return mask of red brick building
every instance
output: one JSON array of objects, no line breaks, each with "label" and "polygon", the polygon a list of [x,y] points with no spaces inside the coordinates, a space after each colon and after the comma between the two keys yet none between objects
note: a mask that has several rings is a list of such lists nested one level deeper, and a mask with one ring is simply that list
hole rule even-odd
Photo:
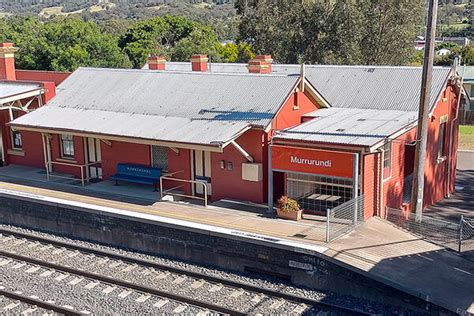
[{"label": "red brick building", "polygon": [[[6,163],[46,168],[51,172],[71,174],[87,182],[107,180],[117,172],[117,164],[122,163],[159,168],[168,178],[205,183],[210,201],[225,199],[265,203],[286,194],[298,200],[307,212],[316,212],[342,204],[357,195],[364,194],[365,216],[382,215],[385,206],[404,207],[410,191],[421,69],[407,67],[326,66],[272,65],[270,56],[259,56],[248,65],[208,64],[206,56],[194,56],[191,63],[168,63],[162,58],[152,57],[148,70],[132,70],[80,68],[61,83],[58,94],[49,103],[13,120],[5,116],[0,122],[4,135],[21,133],[21,148],[14,148],[11,142],[4,140],[4,152],[17,151],[13,158],[7,153]],[[455,74],[448,68],[435,68],[431,94],[430,128],[426,164],[426,183],[425,206],[438,201],[454,190],[457,132],[458,87]],[[203,196],[203,186],[196,183],[165,180],[163,186],[189,196]],[[10,61],[1,58],[5,70],[15,72]],[[50,80],[59,83],[66,75],[53,73]],[[14,77],[4,77],[3,85],[18,84]]]}]

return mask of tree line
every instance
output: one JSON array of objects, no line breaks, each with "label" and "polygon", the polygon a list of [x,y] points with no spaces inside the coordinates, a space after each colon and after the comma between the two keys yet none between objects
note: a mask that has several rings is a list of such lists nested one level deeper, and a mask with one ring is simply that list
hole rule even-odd
[{"label": "tree line", "polygon": [[20,49],[16,59],[18,68],[27,69],[65,71],[72,71],[81,66],[95,67],[140,68],[144,65],[149,54],[163,55],[172,61],[188,61],[193,54],[198,53],[208,54],[216,62],[245,62],[255,55],[248,44],[242,43],[229,43],[224,45],[219,42],[216,32],[209,26],[192,21],[183,17],[175,16],[156,17],[151,19],[130,22],[119,20],[110,20],[103,23],[82,20],[78,17],[57,17],[46,21],[42,21],[35,17],[22,17],[16,16],[0,20],[0,42],[10,41],[15,43]]},{"label": "tree line", "polygon": [[[64,71],[72,71],[81,66],[98,67],[141,68],[149,54],[163,55],[170,61],[189,61],[191,55],[197,53],[208,54],[214,62],[246,62],[256,54],[271,54],[276,63],[345,64],[382,65],[405,65],[422,63],[420,53],[415,53],[414,42],[416,35],[423,34],[424,1],[420,0],[297,0],[236,0],[235,5],[238,16],[238,33],[233,40],[224,44],[215,24],[199,22],[182,16],[170,15],[141,19],[118,19],[92,20],[84,16],[58,16],[45,20],[36,17],[13,16],[0,19],[0,41],[12,41],[21,49],[16,61],[19,68]],[[465,48],[452,47],[453,54],[436,59],[438,64],[450,64],[455,54],[462,54],[469,63],[474,63],[473,46]]]}]

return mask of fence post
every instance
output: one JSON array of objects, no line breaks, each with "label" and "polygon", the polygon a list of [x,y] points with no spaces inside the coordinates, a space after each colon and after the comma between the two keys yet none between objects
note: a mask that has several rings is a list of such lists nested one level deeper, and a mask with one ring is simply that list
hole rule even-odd
[{"label": "fence post", "polygon": [[463,230],[463,224],[464,220],[463,215],[461,215],[459,224],[459,228],[458,251],[460,253],[462,252],[462,248]]},{"label": "fence post", "polygon": [[326,242],[329,243],[330,241],[330,220],[331,210],[329,209],[327,209],[326,224]]}]

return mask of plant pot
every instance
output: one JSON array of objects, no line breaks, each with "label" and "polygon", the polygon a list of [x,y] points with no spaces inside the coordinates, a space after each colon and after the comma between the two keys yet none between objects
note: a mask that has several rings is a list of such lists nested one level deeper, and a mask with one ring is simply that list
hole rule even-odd
[{"label": "plant pot", "polygon": [[278,218],[292,220],[297,221],[301,220],[302,216],[302,210],[294,211],[290,212],[282,211],[278,208],[277,209],[277,216]]}]

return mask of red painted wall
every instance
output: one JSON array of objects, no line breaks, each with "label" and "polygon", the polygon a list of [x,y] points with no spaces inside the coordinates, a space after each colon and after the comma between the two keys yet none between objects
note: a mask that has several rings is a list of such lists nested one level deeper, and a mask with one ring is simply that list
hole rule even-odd
[{"label": "red painted wall", "polygon": [[[179,149],[179,154],[170,149],[168,149],[168,172],[174,174],[170,176],[174,178],[189,180],[192,180],[191,171],[191,154],[190,150],[186,149]],[[179,185],[184,186],[180,189],[185,192],[186,195],[191,195],[192,192],[191,185],[183,182],[170,181],[166,182],[166,180],[163,184],[164,187],[168,189],[173,188]]]},{"label": "red painted wall", "polygon": [[[449,191],[453,192],[454,188],[457,154],[458,132],[458,121],[452,122],[456,115],[457,97],[453,86],[448,86],[442,98],[437,105],[429,124],[428,141],[425,174],[424,207],[431,205],[443,199]],[[445,148],[446,156],[448,157],[450,138],[452,141],[451,160],[438,161],[438,143],[440,128],[440,118],[444,115],[448,115],[448,120],[446,128]],[[451,169],[451,186],[448,190],[447,174],[450,167]],[[454,134],[450,133],[453,127]]]},{"label": "red painted wall", "polygon": [[139,164],[149,166],[151,165],[151,158],[150,147],[149,145],[126,143],[127,142],[112,141],[112,146],[109,146],[104,143],[101,143],[102,164],[103,174],[103,178],[106,179],[116,173],[116,167],[118,163],[124,163]]},{"label": "red painted wall", "polygon": [[[73,137],[74,145],[74,159],[64,159],[61,157],[60,140],[60,135],[53,134],[50,141],[51,151],[51,159],[52,161],[68,163],[77,165],[81,165],[85,163],[84,144],[82,137],[75,136]],[[81,169],[78,167],[59,165],[55,164],[53,167],[53,171],[55,172],[74,175],[76,177],[80,178],[81,174]]]},{"label": "red painted wall", "polygon": [[[272,131],[285,129],[292,126],[299,125],[302,121],[302,116],[319,108],[319,104],[314,104],[305,94],[300,91],[299,92],[293,93],[291,95],[280,111],[275,118],[272,123]],[[297,106],[295,109],[295,104]]]},{"label": "red painted wall", "polygon": [[[265,202],[264,189],[265,181],[255,182],[242,180],[242,163],[247,163],[248,161],[232,144],[225,148],[223,153],[212,153],[211,158],[212,170],[211,168],[212,190],[212,201],[223,199],[231,199],[261,203]],[[249,130],[235,141],[253,157],[255,163],[262,163],[266,164],[266,158],[263,157],[263,149],[265,137],[263,131],[255,130]],[[227,168],[221,169],[220,164],[221,159],[225,161],[226,166],[228,161],[233,163],[233,170],[229,171]]]},{"label": "red painted wall", "polygon": [[39,81],[54,82],[57,87],[61,83],[72,73],[66,72],[45,71],[29,70],[16,70],[16,79],[18,80],[35,81]]},{"label": "red painted wall", "polygon": [[371,217],[377,214],[379,210],[379,191],[378,187],[379,183],[379,166],[380,160],[378,154],[368,154],[363,156],[362,160],[363,164],[362,181],[360,185],[362,193],[364,196],[364,216],[366,219]]}]

